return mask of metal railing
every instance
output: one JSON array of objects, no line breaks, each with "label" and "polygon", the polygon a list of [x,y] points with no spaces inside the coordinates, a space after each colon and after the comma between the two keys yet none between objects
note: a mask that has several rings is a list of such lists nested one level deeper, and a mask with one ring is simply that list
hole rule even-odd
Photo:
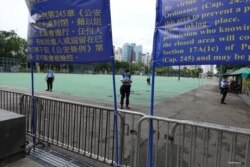
[{"label": "metal railing", "polygon": [[0,90],[0,108],[5,110],[14,112],[19,113],[20,113],[20,100],[24,94],[22,93],[13,92],[4,90]]},{"label": "metal railing", "polygon": [[120,141],[120,151],[119,149],[120,155],[120,164],[126,165],[127,166],[133,166],[134,160],[136,139],[137,133],[136,128],[138,120],[147,115],[137,112],[123,110],[119,110],[118,113],[119,113],[120,123],[120,136],[121,140]]},{"label": "metal railing", "polygon": [[[29,135],[34,136],[40,141],[52,144],[99,161],[112,165],[114,164],[114,112],[112,108],[88,105],[89,104],[80,103],[41,96],[34,96],[35,106],[35,124],[32,123],[32,96],[28,94],[18,93],[4,90],[0,90],[0,108],[10,111],[25,115],[26,117],[26,133]],[[124,166],[132,166],[134,150],[136,135],[136,122],[145,115],[137,112],[128,112],[122,109],[119,113],[119,156],[120,162],[118,162]],[[35,136],[34,134],[34,129],[35,129]]]},{"label": "metal railing", "polygon": [[136,145],[136,160],[134,166],[138,167],[147,166],[145,158],[148,155],[145,155],[145,148],[140,147],[143,138],[143,142],[148,139],[148,136],[142,133],[143,127],[149,127],[149,122],[153,122],[153,151],[154,167],[220,167],[250,167],[250,130],[246,129],[230,127],[219,125],[192,121],[163,118],[149,116],[145,116],[138,121],[137,130],[138,132]]},{"label": "metal railing", "polygon": [[[126,166],[143,167],[147,166],[147,153],[148,145],[149,123],[151,119],[153,123],[153,158],[155,167],[231,167],[250,167],[250,130],[246,129],[227,127],[219,125],[189,121],[147,116],[138,112],[119,110],[119,126],[119,158],[121,166]],[[26,132],[28,135],[35,136],[38,141],[50,143],[57,146],[110,165],[114,165],[114,113],[112,108],[91,105],[41,96],[35,96],[35,127],[32,127],[32,114],[31,109],[32,103],[32,98],[29,94],[19,93],[4,90],[0,90],[0,108],[10,111],[22,114],[26,116]],[[35,134],[33,133],[32,129],[35,129]]]}]

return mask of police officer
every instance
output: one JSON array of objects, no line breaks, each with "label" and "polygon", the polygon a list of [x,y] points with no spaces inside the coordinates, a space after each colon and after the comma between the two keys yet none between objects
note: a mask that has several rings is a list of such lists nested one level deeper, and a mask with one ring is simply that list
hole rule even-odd
[{"label": "police officer", "polygon": [[55,78],[54,73],[51,69],[48,69],[48,71],[45,79],[47,82],[47,87],[46,91],[52,91],[54,78]]},{"label": "police officer", "polygon": [[148,76],[146,80],[147,81],[147,85],[150,85],[150,76]]},{"label": "police officer", "polygon": [[223,77],[222,81],[221,82],[221,92],[222,96],[221,100],[221,104],[226,104],[224,101],[226,97],[228,90],[228,82],[226,78],[227,77]]},{"label": "police officer", "polygon": [[120,88],[121,99],[120,100],[120,106],[121,104],[120,108],[123,109],[124,100],[126,96],[126,109],[130,109],[129,106],[129,102],[130,90],[132,81],[131,78],[131,74],[130,74],[128,69],[126,69],[124,73],[122,75],[121,82],[122,84]]}]

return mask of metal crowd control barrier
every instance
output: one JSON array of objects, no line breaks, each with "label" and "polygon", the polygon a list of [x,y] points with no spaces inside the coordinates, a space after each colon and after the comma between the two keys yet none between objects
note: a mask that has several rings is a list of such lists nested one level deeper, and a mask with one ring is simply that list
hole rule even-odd
[{"label": "metal crowd control barrier", "polygon": [[20,93],[12,92],[4,90],[0,90],[0,108],[8,111],[17,112],[17,114],[20,110],[20,99],[22,98],[23,94],[24,93]]},{"label": "metal crowd control barrier", "polygon": [[136,138],[137,134],[136,127],[139,119],[147,115],[137,112],[123,110],[119,110],[118,113],[119,113],[120,121],[120,128],[121,126],[120,133],[120,137],[122,137],[120,141],[121,141],[120,151],[120,164],[122,164],[126,166],[133,166],[135,154],[135,150]]},{"label": "metal crowd control barrier", "polygon": [[[119,157],[121,166],[126,166],[143,167],[147,166],[146,162],[149,127],[149,120],[152,120],[154,129],[153,134],[154,167],[161,167],[250,167],[250,130],[205,123],[147,116],[141,113],[123,110],[119,110]],[[105,163],[110,165],[114,165],[114,113],[112,108],[101,107],[40,96],[35,96],[36,122],[36,134],[32,134],[32,127],[31,98],[30,94],[18,93],[4,90],[0,90],[0,108],[10,111],[26,115],[26,133],[37,138],[40,142],[46,142]]]},{"label": "metal crowd control barrier", "polygon": [[145,158],[145,148],[141,147],[141,143],[148,139],[147,133],[143,132],[144,128],[142,127],[149,127],[149,123],[153,121],[153,151],[154,167],[250,167],[250,130],[240,128],[228,127],[220,125],[205,123],[183,120],[170,119],[150,116],[145,116],[138,121],[137,130],[138,132],[136,144],[136,150],[135,167],[142,167],[147,166]]},{"label": "metal crowd control barrier", "polygon": [[[36,134],[32,134],[32,114],[31,107],[32,99],[31,95],[18,93],[4,90],[0,90],[0,108],[10,111],[22,114],[26,116],[26,133],[31,136],[35,136],[39,141],[49,143],[96,160],[112,165],[114,164],[114,113],[112,108],[108,108],[63,100],[40,96],[35,96]],[[122,166],[132,166],[134,158],[130,155],[134,155],[136,134],[136,122],[145,114],[130,111],[130,112],[124,110],[119,112],[119,152],[119,161]]]}]

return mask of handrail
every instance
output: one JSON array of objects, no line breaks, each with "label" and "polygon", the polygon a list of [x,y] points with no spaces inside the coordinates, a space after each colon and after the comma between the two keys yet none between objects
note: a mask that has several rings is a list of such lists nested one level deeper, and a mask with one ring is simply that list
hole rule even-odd
[{"label": "handrail", "polygon": [[[113,122],[114,114],[114,109],[110,107],[106,107],[65,100],[39,95],[35,95],[35,103],[37,114],[37,134],[31,134],[31,95],[27,93],[19,93],[12,91],[8,91],[0,89],[0,108],[26,115],[26,132],[28,135],[35,136],[40,140],[60,147],[105,163],[110,165],[114,165],[114,126]],[[231,140],[226,142],[230,142],[230,156],[227,164],[239,163],[233,159],[235,158],[238,136],[240,135],[246,138],[244,142],[246,150],[243,150],[246,156],[244,162],[246,167],[250,162],[248,157],[250,153],[250,130],[248,129],[188,120],[180,120],[169,118],[165,118],[154,116],[149,116],[139,112],[118,109],[118,114],[120,119],[119,124],[119,137],[120,141],[119,150],[120,166],[130,166],[139,167],[140,152],[139,151],[142,145],[140,144],[141,140],[147,141],[147,139],[139,138],[144,135],[142,130],[148,131],[147,127],[142,129],[142,123],[151,120],[158,122],[154,131],[157,134],[155,146],[158,147],[161,133],[166,133],[160,130],[161,125],[165,130],[164,125],[159,123],[167,123],[167,134],[163,140],[169,150],[173,151],[177,149],[176,154],[172,153],[170,157],[166,157],[165,161],[169,163],[171,167],[176,163],[181,166],[183,159],[187,158],[181,149],[187,141],[191,142],[188,148],[191,153],[188,162],[190,166],[194,166],[196,159],[195,154],[198,149],[197,142],[200,138],[197,134],[199,129],[204,129],[199,132],[203,141],[200,144],[204,147],[202,151],[203,165],[207,167],[208,161],[208,153],[211,135],[214,130],[218,136],[215,137],[216,141],[216,148],[218,156],[215,162],[220,164],[221,156],[221,148],[223,144],[223,135],[228,132]],[[192,133],[190,138],[188,138],[186,132]],[[155,151],[155,157],[162,156]],[[175,155],[177,155],[177,161],[174,163]]]},{"label": "handrail", "polygon": [[[221,163],[221,151],[219,151],[222,147],[223,142],[230,142],[229,158],[228,162],[226,162],[229,166],[233,164],[243,164],[247,167],[250,163],[250,129],[240,128],[202,122],[186,120],[180,120],[168,118],[164,118],[155,116],[144,116],[139,120],[136,128],[138,133],[136,140],[136,145],[134,166],[137,167],[141,165],[139,161],[140,157],[140,144],[142,125],[143,122],[147,121],[147,123],[151,122],[150,120],[169,124],[173,125],[169,133],[166,143],[170,143],[171,156],[172,156],[169,160],[169,166],[174,166],[173,161],[175,159],[174,156],[175,154],[177,159],[176,164],[178,167],[184,159],[184,155],[183,151],[180,151],[180,147],[184,147],[184,142],[189,141],[191,145],[185,146],[185,150],[189,149],[190,153],[189,152],[190,159],[186,161],[189,162],[189,166],[195,166],[196,161],[195,160],[195,152],[194,150],[198,151],[197,140],[198,140],[197,131],[199,129],[204,129],[199,132],[205,135],[202,138],[204,144],[199,146],[203,154],[203,160],[202,164],[207,167],[208,163],[208,150],[213,148],[209,147],[209,142],[211,142],[212,135],[215,135],[215,138],[217,138],[216,145],[214,149],[217,150],[216,156],[214,163],[219,164]],[[234,158],[236,154],[236,148],[237,138],[241,138],[241,142],[240,144],[245,146],[245,151],[240,145],[238,149],[243,149],[241,152],[245,154],[245,160],[243,157],[242,161],[236,161]],[[221,135],[226,134],[226,133],[230,136],[231,140],[222,139]],[[191,127],[192,131],[188,133],[191,133],[192,135],[188,137],[187,133],[187,127]],[[174,153],[174,144],[176,144],[177,153]],[[177,126],[180,126],[178,134],[176,132]],[[159,137],[156,137],[156,144]],[[195,131],[195,136],[193,133],[193,128]],[[166,162],[164,166],[167,166]],[[167,153],[166,151],[166,156],[168,156]],[[158,157],[153,157],[156,159]]]}]

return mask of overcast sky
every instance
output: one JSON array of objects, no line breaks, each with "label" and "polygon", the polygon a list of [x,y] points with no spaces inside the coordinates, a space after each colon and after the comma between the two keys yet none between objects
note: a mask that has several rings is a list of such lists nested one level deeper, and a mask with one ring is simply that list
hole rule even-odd
[{"label": "overcast sky", "polygon": [[[151,54],[152,48],[153,35],[154,29],[156,0],[110,0],[111,6],[112,29],[113,37],[113,44],[117,47],[121,47],[125,43],[135,43],[143,46],[143,52],[150,52]],[[5,31],[14,30],[20,37],[27,39],[28,12],[25,2],[25,0],[6,0],[1,2],[0,9],[0,30],[7,30]]]}]

